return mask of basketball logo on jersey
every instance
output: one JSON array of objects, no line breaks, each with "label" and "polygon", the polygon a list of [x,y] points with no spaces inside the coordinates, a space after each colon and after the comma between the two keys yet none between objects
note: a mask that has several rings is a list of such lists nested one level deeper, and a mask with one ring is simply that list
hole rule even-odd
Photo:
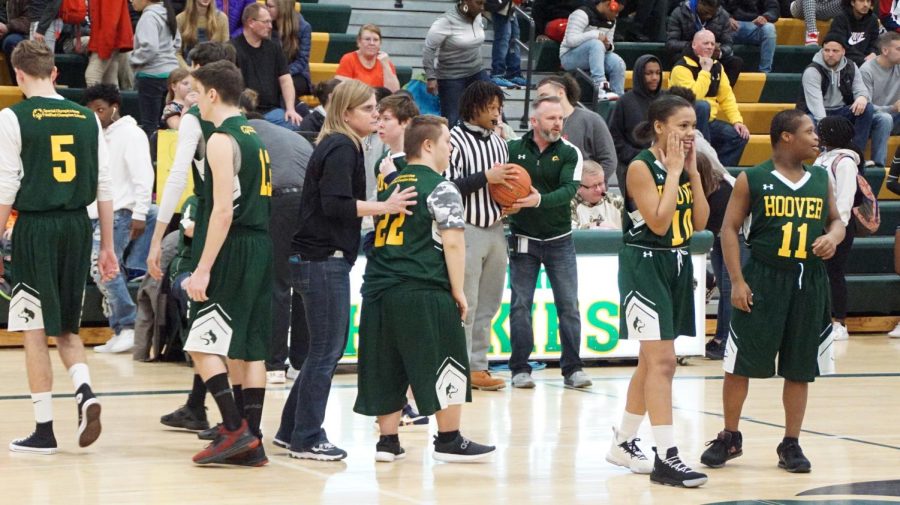
[{"label": "basketball logo on jersey", "polygon": [[13,287],[13,295],[9,303],[8,326],[8,331],[22,331],[35,330],[44,328],[44,324],[41,304],[38,291],[24,283],[20,283]]},{"label": "basketball logo on jersey", "polygon": [[625,314],[629,338],[634,338],[640,340],[658,340],[661,338],[658,313],[654,307],[654,303],[637,292],[633,291],[626,295]]},{"label": "basketball logo on jersey", "polygon": [[196,351],[211,354],[227,356],[232,336],[231,318],[219,304],[213,304],[200,310],[192,325],[184,347],[184,351]]},{"label": "basketball logo on jersey", "polygon": [[452,358],[448,356],[438,369],[437,373],[438,377],[435,386],[437,397],[442,410],[450,405],[463,404],[466,398],[468,375],[465,371],[465,368]]}]

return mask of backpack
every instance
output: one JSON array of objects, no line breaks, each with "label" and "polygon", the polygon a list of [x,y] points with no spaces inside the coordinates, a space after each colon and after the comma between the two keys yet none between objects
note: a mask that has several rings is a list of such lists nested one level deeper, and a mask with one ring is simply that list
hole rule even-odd
[{"label": "backpack", "polygon": [[[868,182],[864,176],[864,168],[860,168],[856,176],[857,188],[854,198],[852,214],[857,223],[856,232],[856,236],[864,237],[872,235],[876,233],[880,225],[880,211],[877,200]],[[832,173],[836,176],[835,172],[837,164],[844,158],[850,157],[845,155],[839,155],[832,163],[831,167]]]},{"label": "backpack", "polygon": [[59,16],[63,23],[73,25],[79,26],[86,20],[87,14],[87,4],[86,0],[62,0],[60,5]]}]

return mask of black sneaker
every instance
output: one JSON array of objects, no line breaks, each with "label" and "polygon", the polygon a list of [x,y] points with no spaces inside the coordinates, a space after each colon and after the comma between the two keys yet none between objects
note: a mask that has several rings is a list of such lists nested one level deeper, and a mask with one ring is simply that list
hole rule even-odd
[{"label": "black sneaker", "polygon": [[[668,449],[665,460],[661,459],[658,453],[656,453],[654,464],[653,470],[650,475],[650,480],[657,483],[672,486],[690,488],[698,487],[706,483],[708,479],[707,475],[693,470],[682,462],[678,454],[678,449],[674,447]],[[656,447],[652,448],[656,452]]]},{"label": "black sneaker", "polygon": [[705,358],[712,360],[723,360],[725,351],[725,341],[719,342],[713,339],[706,343],[705,350]]},{"label": "black sneaker", "polygon": [[489,446],[476,443],[460,435],[456,435],[458,436],[452,441],[444,443],[439,442],[437,436],[434,437],[434,448],[433,459],[440,461],[454,463],[474,462],[488,457],[496,448],[493,446]]},{"label": "black sneaker", "polygon": [[75,397],[77,406],[78,420],[78,426],[77,435],[79,447],[86,447],[91,445],[99,438],[102,428],[100,423],[101,405],[89,386],[85,384],[80,387],[76,393]]},{"label": "black sneaker", "polygon": [[721,468],[728,461],[742,455],[742,435],[739,431],[733,432],[725,430],[718,433],[717,438],[707,443],[708,448],[704,452],[701,457],[701,463],[712,468]]},{"label": "black sneaker", "polygon": [[776,450],[779,459],[778,466],[792,473],[809,473],[811,470],[811,463],[805,456],[796,438],[789,438],[785,437]]},{"label": "black sneaker", "polygon": [[226,459],[223,464],[252,467],[260,467],[266,465],[269,461],[264,450],[263,444],[261,443],[256,448]]},{"label": "black sneaker", "polygon": [[195,410],[185,405],[168,414],[161,416],[160,420],[161,424],[169,427],[186,429],[192,431],[200,431],[209,429],[210,425],[207,419],[205,407],[199,410]]},{"label": "black sneaker", "polygon": [[290,450],[289,456],[298,459],[309,459],[321,461],[338,461],[347,457],[347,452],[325,440],[311,447],[303,449],[298,451]]},{"label": "black sneaker", "polygon": [[393,462],[406,457],[405,450],[400,445],[399,440],[393,440],[385,436],[381,436],[376,446],[375,460],[378,462]]},{"label": "black sneaker", "polygon": [[36,431],[29,436],[21,439],[12,440],[9,445],[9,450],[14,452],[49,455],[57,453],[57,443],[55,437],[51,432],[49,436],[43,435],[39,435]]},{"label": "black sneaker", "polygon": [[215,439],[222,424],[218,422],[218,424],[212,427],[206,429],[197,433],[198,439],[206,441],[211,441]]}]

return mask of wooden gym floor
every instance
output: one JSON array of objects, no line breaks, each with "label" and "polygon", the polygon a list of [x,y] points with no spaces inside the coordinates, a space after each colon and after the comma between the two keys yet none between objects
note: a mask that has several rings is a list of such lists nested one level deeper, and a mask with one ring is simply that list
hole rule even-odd
[{"label": "wooden gym floor", "polygon": [[[638,476],[604,462],[611,435],[610,425],[619,422],[631,367],[607,365],[585,369],[595,380],[590,391],[563,390],[558,368],[536,372],[537,389],[474,393],[474,402],[464,410],[463,434],[499,446],[493,463],[465,465],[442,464],[431,460],[428,431],[401,432],[401,440],[409,456],[394,464],[373,462],[376,434],[372,419],[351,413],[356,391],[356,375],[338,375],[332,390],[325,423],[329,438],[351,454],[344,462],[328,463],[294,460],[271,444],[288,388],[269,387],[263,424],[270,464],[262,469],[196,467],[189,458],[203,446],[192,433],[165,429],[157,419],[183,403],[192,372],[180,365],[138,363],[123,355],[91,355],[89,359],[95,388],[102,396],[104,432],[99,442],[83,451],[74,442],[75,412],[71,383],[54,354],[56,390],[62,394],[53,401],[60,452],[54,456],[15,454],[0,449],[2,504],[68,504],[185,503],[208,504],[318,503],[345,504],[491,503],[496,504],[630,504],[793,503],[900,503],[900,406],[897,401],[900,378],[900,340],[877,336],[853,336],[850,342],[837,342],[839,375],[821,379],[813,385],[801,443],[813,465],[812,474],[792,475],[776,468],[775,447],[783,435],[779,380],[753,381],[743,423],[744,455],[719,470],[709,470],[710,482],[700,489],[688,490],[652,485],[646,476]],[[721,363],[695,358],[679,368],[674,385],[675,429],[683,459],[698,468],[703,445],[721,429]],[[28,434],[33,426],[22,349],[0,350],[0,443]],[[645,452],[650,452],[652,437],[646,420],[640,434]],[[213,402],[209,400],[210,418],[219,419]]]}]

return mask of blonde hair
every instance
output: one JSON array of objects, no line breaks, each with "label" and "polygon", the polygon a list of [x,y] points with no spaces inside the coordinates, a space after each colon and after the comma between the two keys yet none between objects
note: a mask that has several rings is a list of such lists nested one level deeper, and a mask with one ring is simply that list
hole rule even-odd
[{"label": "blonde hair", "polygon": [[[182,48],[191,48],[199,42],[197,37],[200,12],[196,6],[197,0],[187,0],[184,11],[175,18],[181,21],[179,28],[182,39]],[[223,30],[220,24],[222,17],[218,15],[220,12],[217,7],[215,1],[211,1],[206,10],[205,15],[207,40],[213,42],[227,42],[229,34],[227,23],[227,16],[225,17],[226,25]],[[224,37],[220,36],[224,32]]]},{"label": "blonde hair", "polygon": [[376,34],[380,40],[383,38],[381,32],[380,27],[374,24],[365,24],[359,29],[357,37],[357,41],[361,40],[363,33],[367,31]]},{"label": "blonde hair", "polygon": [[167,80],[167,93],[166,102],[170,102],[175,99],[175,95],[173,89],[180,81],[190,76],[190,72],[186,69],[182,67],[179,67],[171,72]]},{"label": "blonde hair", "polygon": [[288,62],[291,62],[297,55],[299,51],[299,14],[294,12],[295,0],[274,0],[277,6],[278,17],[273,20],[274,25],[277,30],[281,43],[282,50]]},{"label": "blonde hair", "polygon": [[602,167],[597,161],[587,159],[583,161],[582,174],[601,175],[605,175]]},{"label": "blonde hair", "polygon": [[343,134],[349,137],[359,148],[362,144],[361,137],[347,125],[344,119],[344,113],[362,105],[375,95],[372,88],[363,82],[354,79],[350,79],[340,83],[334,90],[326,107],[326,117],[321,130],[317,138],[317,142],[321,142],[326,137],[333,134]]}]

